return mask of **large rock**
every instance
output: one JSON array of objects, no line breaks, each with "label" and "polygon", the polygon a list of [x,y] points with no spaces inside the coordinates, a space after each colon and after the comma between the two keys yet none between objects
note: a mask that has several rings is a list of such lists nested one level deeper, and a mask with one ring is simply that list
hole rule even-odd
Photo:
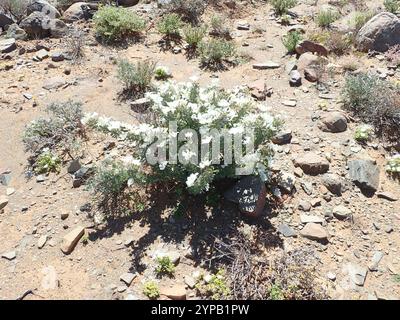
[{"label": "large rock", "polygon": [[327,132],[336,133],[343,132],[347,130],[347,120],[345,116],[342,113],[338,112],[332,112],[323,116],[318,126],[322,131]]},{"label": "large rock", "polygon": [[379,178],[380,172],[379,168],[374,161],[370,160],[364,160],[358,159],[360,160],[353,160],[348,162],[349,172],[350,178],[362,191],[375,193],[377,191],[379,186]]},{"label": "large rock", "polygon": [[61,249],[63,253],[67,254],[71,253],[74,249],[77,243],[84,234],[85,228],[81,226],[78,226],[69,233],[68,234],[64,236],[62,245]]},{"label": "large rock", "polygon": [[8,53],[14,51],[16,48],[16,44],[15,39],[11,38],[9,39],[0,39],[0,53]]},{"label": "large rock", "polygon": [[315,175],[326,173],[329,169],[329,162],[324,158],[314,153],[310,152],[303,155],[294,159],[294,164],[302,169],[306,174]]},{"label": "large rock", "polygon": [[118,1],[119,5],[120,5],[128,7],[133,6],[138,4],[140,0],[120,0]]},{"label": "large rock", "polygon": [[0,28],[4,29],[8,26],[14,23],[14,22],[10,17],[5,14],[0,12]]},{"label": "large rock", "polygon": [[86,20],[91,19],[93,15],[95,10],[97,10],[97,5],[95,4],[91,4],[84,2],[76,2],[67,9],[63,14],[63,19],[67,22],[72,22],[80,20]]},{"label": "large rock", "polygon": [[307,223],[304,228],[300,231],[301,236],[302,236],[309,239],[319,241],[327,241],[328,237],[328,233],[327,232],[320,224],[312,223]]},{"label": "large rock", "polygon": [[382,52],[386,51],[390,47],[394,45],[400,44],[400,19],[395,15],[391,13],[386,12],[382,12],[375,16],[366,23],[359,31],[356,37],[356,44],[359,50],[367,52],[367,51],[372,50]]},{"label": "large rock", "polygon": [[25,30],[29,37],[36,38],[42,38],[50,36],[50,21],[51,21],[50,17],[40,12],[34,12],[20,22],[20,27]]},{"label": "large rock", "polygon": [[255,176],[247,176],[238,181],[236,185],[225,193],[225,198],[239,205],[239,210],[243,213],[249,216],[255,217],[260,216],[264,207],[266,200],[266,189],[265,184],[259,177]]},{"label": "large rock", "polygon": [[57,18],[61,16],[60,12],[52,5],[46,1],[44,0],[34,0],[28,5],[27,10],[27,14],[29,15],[34,12],[40,12],[48,16],[52,19]]}]

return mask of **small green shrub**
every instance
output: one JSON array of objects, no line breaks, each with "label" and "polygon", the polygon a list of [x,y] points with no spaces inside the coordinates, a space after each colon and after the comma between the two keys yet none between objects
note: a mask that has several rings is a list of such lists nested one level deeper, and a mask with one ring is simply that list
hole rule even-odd
[{"label": "small green shrub", "polygon": [[207,1],[201,0],[170,0],[167,6],[167,11],[175,13],[180,15],[187,21],[192,23],[196,23],[199,21],[200,17],[203,13],[207,5]]},{"label": "small green shrub", "polygon": [[301,32],[296,30],[296,31],[289,32],[288,34],[283,37],[282,41],[285,47],[289,53],[291,53],[295,52],[296,47],[300,42],[303,38]]},{"label": "small green shrub", "polygon": [[157,299],[160,295],[159,289],[157,283],[153,282],[154,281],[149,281],[144,284],[143,290],[143,294],[147,296],[150,299]]},{"label": "small green shrub", "polygon": [[273,284],[268,290],[268,295],[271,301],[272,300],[284,300],[284,293],[281,287],[277,284]]},{"label": "small green shrub", "polygon": [[368,21],[374,16],[374,12],[370,11],[356,11],[353,18],[350,22],[351,27],[354,28],[354,33],[357,33],[366,23]]},{"label": "small green shrub", "polygon": [[155,270],[156,274],[159,276],[165,275],[172,276],[174,276],[173,275],[175,271],[175,266],[172,262],[170,258],[168,256],[164,256],[162,257],[158,257],[157,260],[158,265],[157,266]]},{"label": "small green shrub", "polygon": [[236,49],[233,43],[223,39],[212,39],[207,42],[203,42],[199,45],[198,49],[198,53],[200,57],[201,65],[204,67],[212,69],[219,69],[224,68],[224,62],[229,59],[234,57],[236,53]]},{"label": "small green shrub", "polygon": [[158,80],[166,80],[171,77],[171,73],[168,68],[161,66],[157,66],[155,70],[155,78]]},{"label": "small green shrub", "polygon": [[373,125],[378,136],[383,136],[391,140],[397,140],[400,136],[400,116],[399,112],[400,98],[400,88],[394,84],[384,80],[379,79],[376,75],[362,73],[355,75],[350,75],[346,77],[345,85],[343,91],[343,104],[344,108],[352,112],[360,118],[365,123]]},{"label": "small green shrub", "polygon": [[184,39],[187,43],[191,49],[196,49],[205,36],[207,31],[207,27],[205,26],[199,26],[199,27],[187,25],[183,30]]},{"label": "small green shrub", "polygon": [[151,86],[152,80],[156,66],[154,62],[147,60],[139,61],[135,64],[130,63],[126,60],[121,60],[118,64],[118,79],[123,83],[124,87],[124,93],[128,95],[128,96],[139,97],[145,93]]},{"label": "small green shrub", "polygon": [[85,138],[85,131],[81,121],[83,117],[82,104],[71,101],[64,103],[53,103],[47,107],[48,118],[40,118],[27,125],[24,131],[22,139],[25,146],[25,150],[31,153],[30,161],[34,168],[38,158],[45,150],[50,150],[54,153],[59,150],[60,157],[67,153],[70,157],[74,157],[73,153],[79,149],[79,141]]},{"label": "small green shrub", "polygon": [[211,27],[210,34],[214,36],[223,38],[228,39],[230,38],[230,31],[225,18],[221,15],[214,15],[211,17],[210,24]]},{"label": "small green shrub", "polygon": [[271,4],[274,10],[277,15],[281,16],[287,13],[289,9],[293,8],[297,3],[297,0],[270,0]]},{"label": "small green shrub", "polygon": [[184,25],[183,22],[178,14],[172,13],[173,14],[169,14],[165,15],[157,25],[158,31],[166,37],[172,39],[180,39],[181,37],[181,29]]},{"label": "small green shrub", "polygon": [[61,162],[60,158],[49,150],[45,149],[38,157],[34,165],[34,169],[35,173],[40,174],[46,174],[52,172],[54,172],[59,173],[61,166]]},{"label": "small green shrub", "polygon": [[327,39],[325,44],[326,44],[328,51],[335,54],[338,56],[344,55],[350,51],[352,47],[352,40],[348,35],[344,35],[338,32],[331,32],[328,39]]},{"label": "small green shrub", "polygon": [[326,28],[330,27],[331,24],[339,18],[339,13],[333,10],[329,9],[327,10],[323,10],[319,12],[318,13],[316,17],[316,22],[319,27]]},{"label": "small green shrub", "polygon": [[29,3],[27,0],[1,0],[0,3],[0,10],[14,18],[17,23],[21,22],[27,15],[27,10]]},{"label": "small green shrub", "polygon": [[106,41],[114,42],[123,40],[127,38],[136,38],[140,37],[142,31],[146,28],[146,21],[140,17],[135,13],[123,7],[107,6],[101,6],[93,18],[95,25],[95,30],[99,37],[100,37]]},{"label": "small green shrub", "polygon": [[400,1],[398,0],[384,0],[384,6],[386,10],[387,11],[392,13],[395,14],[400,10]]}]

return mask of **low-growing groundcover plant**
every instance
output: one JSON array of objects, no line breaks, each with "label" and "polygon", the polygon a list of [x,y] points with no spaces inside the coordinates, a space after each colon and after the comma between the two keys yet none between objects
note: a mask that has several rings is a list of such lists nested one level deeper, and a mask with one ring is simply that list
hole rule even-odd
[{"label": "low-growing groundcover plant", "polygon": [[158,265],[156,267],[155,271],[157,275],[161,277],[162,276],[164,275],[173,276],[173,275],[175,271],[175,266],[171,260],[168,256],[164,256],[162,257],[158,257],[157,260]]},{"label": "low-growing groundcover plant", "polygon": [[40,118],[31,122],[25,129],[23,136],[23,141],[25,148],[31,155],[29,159],[30,164],[36,173],[42,173],[52,171],[57,171],[60,163],[60,159],[67,155],[72,159],[76,157],[75,153],[79,148],[80,141],[84,140],[86,136],[84,127],[81,121],[83,115],[82,104],[71,101],[63,103],[53,103],[47,107],[49,118]]},{"label": "low-growing groundcover plant", "polygon": [[387,172],[394,175],[400,175],[400,154],[397,154],[391,157],[387,160],[386,169]]},{"label": "low-growing groundcover plant", "polygon": [[101,6],[93,18],[97,35],[106,42],[116,42],[125,40],[128,38],[137,40],[146,27],[146,21],[140,17],[135,13],[123,7],[107,6]]},{"label": "low-growing groundcover plant", "polygon": [[149,281],[144,284],[143,290],[143,294],[147,296],[150,299],[157,299],[160,295],[159,289],[157,283],[156,283],[153,281]]},{"label": "low-growing groundcover plant", "polygon": [[170,41],[179,41],[181,37],[181,28],[182,28],[184,24],[181,18],[178,14],[172,13],[173,14],[168,14],[162,17],[162,19],[158,22],[157,27],[158,30],[165,38],[166,39]]},{"label": "low-growing groundcover plant", "polygon": [[381,80],[377,75],[365,73],[354,75],[347,75],[343,92],[343,104],[344,108],[352,112],[365,123],[373,125],[377,135],[386,138],[390,141],[396,141],[400,136],[400,114],[399,110],[400,102],[400,86],[385,80]]},{"label": "low-growing groundcover plant", "polygon": [[[196,83],[182,83],[166,82],[160,84],[156,91],[147,93],[146,97],[153,101],[148,111],[152,115],[150,123],[142,123],[138,125],[125,124],[96,114],[88,114],[83,121],[87,126],[115,137],[130,144],[132,153],[130,158],[125,159],[124,164],[118,164],[118,171],[107,171],[107,179],[98,179],[98,175],[104,175],[103,171],[99,170],[93,179],[92,188],[99,196],[108,197],[112,196],[117,197],[131,185],[146,186],[169,185],[171,190],[185,194],[200,195],[213,191],[215,182],[225,179],[239,179],[241,174],[250,174],[259,175],[265,182],[269,177],[269,166],[272,159],[273,151],[269,143],[271,138],[280,129],[281,121],[275,118],[265,109],[254,103],[250,95],[245,89],[239,88],[229,91],[221,89],[215,85],[203,88]],[[113,179],[112,175],[118,175],[119,179]],[[109,182],[116,180],[110,187]]]}]

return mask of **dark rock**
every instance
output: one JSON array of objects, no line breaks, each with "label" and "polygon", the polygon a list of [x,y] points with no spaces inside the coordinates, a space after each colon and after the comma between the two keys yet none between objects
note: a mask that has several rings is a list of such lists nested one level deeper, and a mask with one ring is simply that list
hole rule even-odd
[{"label": "dark rock", "polygon": [[353,160],[348,162],[349,171],[350,179],[363,191],[369,193],[373,193],[377,191],[379,186],[379,178],[380,172],[379,168],[374,161],[370,160],[363,160]]}]

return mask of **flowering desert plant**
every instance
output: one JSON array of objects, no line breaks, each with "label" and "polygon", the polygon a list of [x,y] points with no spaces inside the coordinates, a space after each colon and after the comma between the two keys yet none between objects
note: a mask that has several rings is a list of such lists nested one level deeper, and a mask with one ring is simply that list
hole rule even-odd
[{"label": "flowering desert plant", "polygon": [[128,181],[152,184],[164,183],[177,188],[176,190],[185,190],[190,194],[200,194],[209,191],[217,180],[228,178],[238,178],[243,174],[258,174],[264,181],[268,179],[268,169],[273,153],[269,143],[271,138],[279,129],[281,122],[269,114],[265,107],[255,104],[248,92],[241,88],[230,90],[223,90],[215,85],[205,88],[200,87],[197,83],[183,83],[165,82],[154,92],[148,92],[145,96],[153,102],[150,108],[152,122],[135,125],[126,124],[94,114],[88,114],[83,121],[87,126],[106,133],[128,143],[132,150],[132,156],[127,166],[135,166],[135,170],[117,170],[123,173],[123,182],[117,182],[119,187],[128,185]]},{"label": "flowering desert plant", "polygon": [[386,169],[387,172],[398,175],[400,174],[400,154],[396,154],[387,160]]}]

